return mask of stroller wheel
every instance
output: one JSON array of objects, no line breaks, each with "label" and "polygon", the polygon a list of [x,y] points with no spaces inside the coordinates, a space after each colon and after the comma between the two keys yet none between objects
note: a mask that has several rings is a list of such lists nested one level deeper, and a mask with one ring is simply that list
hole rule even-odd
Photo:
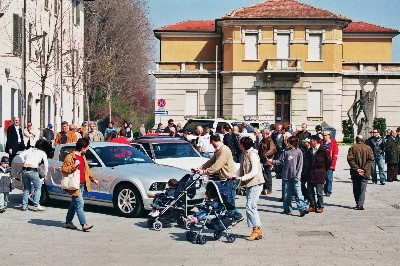
[{"label": "stroller wheel", "polygon": [[197,240],[198,234],[195,232],[191,232],[190,238],[191,237],[190,241],[193,243],[198,243]]},{"label": "stroller wheel", "polygon": [[190,221],[186,221],[185,226],[186,229],[189,230],[193,227],[193,225]]},{"label": "stroller wheel", "polygon": [[229,243],[233,243],[236,239],[236,235],[234,234],[228,234],[227,236],[227,240]]},{"label": "stroller wheel", "polygon": [[215,240],[219,240],[221,238],[222,234],[222,232],[218,230],[214,232],[214,238]]},{"label": "stroller wheel", "polygon": [[207,243],[207,239],[206,235],[198,235],[197,238],[197,243],[203,245]]},{"label": "stroller wheel", "polygon": [[155,221],[153,224],[153,229],[157,231],[160,231],[162,227],[162,223],[159,221]]}]

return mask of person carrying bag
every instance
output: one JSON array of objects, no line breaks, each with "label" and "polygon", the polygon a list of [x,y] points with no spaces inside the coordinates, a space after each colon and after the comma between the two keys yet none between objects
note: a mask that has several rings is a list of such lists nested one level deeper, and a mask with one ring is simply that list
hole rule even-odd
[{"label": "person carrying bag", "polygon": [[89,145],[89,141],[85,138],[81,138],[77,141],[75,150],[66,156],[62,166],[62,172],[64,175],[73,176],[70,180],[71,180],[79,176],[79,189],[65,189],[72,197],[71,203],[68,210],[66,218],[66,222],[63,228],[72,229],[78,229],[72,222],[76,212],[80,223],[82,227],[82,231],[85,232],[91,229],[93,225],[87,225],[83,207],[84,207],[83,192],[85,190],[90,192],[90,183],[93,182],[97,186],[99,184],[90,170],[86,160],[85,155]]}]

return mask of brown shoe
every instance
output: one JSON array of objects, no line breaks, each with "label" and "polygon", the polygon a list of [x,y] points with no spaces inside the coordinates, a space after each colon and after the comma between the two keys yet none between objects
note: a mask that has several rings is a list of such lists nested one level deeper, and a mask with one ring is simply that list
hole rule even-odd
[{"label": "brown shoe", "polygon": [[267,194],[271,194],[272,193],[272,189],[267,189]]},{"label": "brown shoe", "polygon": [[260,227],[253,227],[253,230],[250,236],[244,238],[247,240],[250,241],[262,239],[262,233]]},{"label": "brown shoe", "polygon": [[86,232],[94,227],[93,226],[93,225],[84,224],[82,227],[82,231],[85,232]]},{"label": "brown shoe", "polygon": [[308,206],[310,207],[306,210],[309,212],[315,212],[316,211],[314,207],[312,206]]},{"label": "brown shoe", "polygon": [[325,208],[317,208],[316,213],[323,213],[323,209]]},{"label": "brown shoe", "polygon": [[364,210],[364,207],[362,206],[358,206],[358,210]]}]

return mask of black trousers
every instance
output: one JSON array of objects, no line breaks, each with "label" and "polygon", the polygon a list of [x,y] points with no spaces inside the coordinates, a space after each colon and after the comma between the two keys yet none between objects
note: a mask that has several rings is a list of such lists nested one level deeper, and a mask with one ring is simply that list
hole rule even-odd
[{"label": "black trousers", "polygon": [[301,191],[303,196],[305,200],[310,201],[309,198],[307,186],[307,181],[301,181]]},{"label": "black trousers", "polygon": [[365,195],[368,182],[363,176],[354,176],[352,177],[353,187],[353,192],[355,200],[357,206],[363,206],[365,201]]},{"label": "black trousers", "polygon": [[263,167],[264,169],[263,174],[265,182],[264,185],[264,189],[267,189],[272,191],[272,181],[271,166],[269,165],[264,165]]},{"label": "black trousers", "polygon": [[390,182],[396,179],[397,179],[398,165],[397,163],[387,163],[387,181]]}]

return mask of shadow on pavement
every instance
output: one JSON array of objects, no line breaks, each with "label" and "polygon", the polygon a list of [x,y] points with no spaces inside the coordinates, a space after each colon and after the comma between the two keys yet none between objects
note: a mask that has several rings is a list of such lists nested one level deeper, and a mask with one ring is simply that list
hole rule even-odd
[{"label": "shadow on pavement", "polygon": [[345,206],[336,204],[324,203],[324,205],[329,206],[337,207],[347,209],[354,209],[354,207],[352,206]]},{"label": "shadow on pavement", "polygon": [[32,219],[27,223],[38,225],[45,226],[58,227],[62,228],[64,226],[64,222],[60,221],[51,220],[37,219]]}]

